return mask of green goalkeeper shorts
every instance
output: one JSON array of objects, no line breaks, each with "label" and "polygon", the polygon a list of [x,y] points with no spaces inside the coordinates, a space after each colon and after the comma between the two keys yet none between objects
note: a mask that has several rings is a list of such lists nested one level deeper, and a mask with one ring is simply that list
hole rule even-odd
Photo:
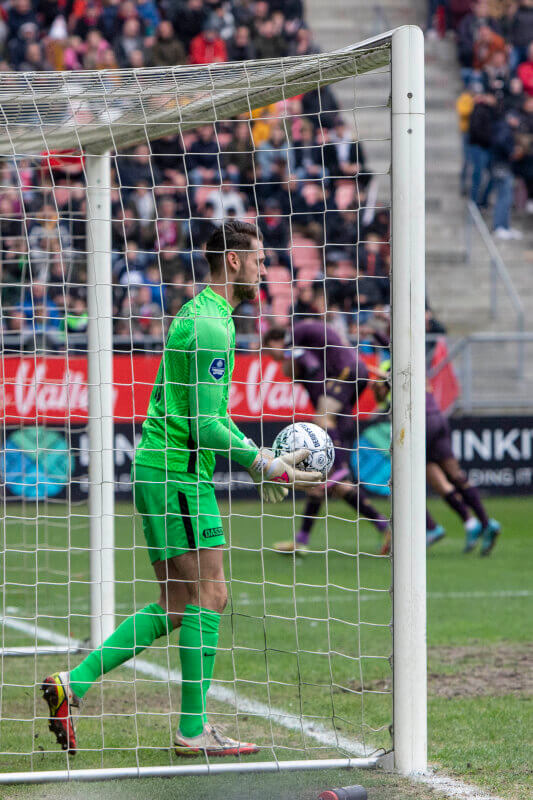
[{"label": "green goalkeeper shorts", "polygon": [[135,505],[143,520],[143,527],[151,563],[182,555],[193,550],[225,545],[225,538],[213,484],[189,481],[181,474],[135,464],[132,469]]}]

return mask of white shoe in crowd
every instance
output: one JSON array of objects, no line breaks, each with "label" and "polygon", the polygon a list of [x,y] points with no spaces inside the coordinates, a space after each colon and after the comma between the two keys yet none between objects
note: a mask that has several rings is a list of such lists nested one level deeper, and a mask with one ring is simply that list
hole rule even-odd
[{"label": "white shoe in crowd", "polygon": [[502,240],[520,240],[523,238],[523,234],[519,230],[512,228],[508,228],[498,227],[494,232],[495,238]]},{"label": "white shoe in crowd", "polygon": [[526,212],[529,214],[533,214],[533,200],[528,200],[526,204]]}]

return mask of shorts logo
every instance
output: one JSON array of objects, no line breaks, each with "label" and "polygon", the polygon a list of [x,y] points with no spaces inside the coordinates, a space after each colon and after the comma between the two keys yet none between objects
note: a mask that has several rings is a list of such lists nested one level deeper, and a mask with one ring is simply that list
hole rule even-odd
[{"label": "shorts logo", "polygon": [[216,528],[205,529],[201,534],[203,538],[212,538],[223,535],[224,532],[222,527],[214,527]]},{"label": "shorts logo", "polygon": [[215,358],[211,363],[209,368],[209,372],[214,379],[218,382],[224,376],[226,368],[226,363],[225,359],[219,358]]}]

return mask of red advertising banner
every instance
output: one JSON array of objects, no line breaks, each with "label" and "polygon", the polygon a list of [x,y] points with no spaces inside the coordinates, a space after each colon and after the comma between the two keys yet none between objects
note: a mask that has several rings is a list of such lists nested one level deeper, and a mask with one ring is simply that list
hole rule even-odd
[{"label": "red advertising banner", "polygon": [[[430,381],[432,391],[441,410],[445,413],[449,411],[457,400],[460,394],[460,386],[452,363],[448,361]],[[434,350],[431,363],[431,368],[434,369],[448,359],[449,352],[444,336],[437,341]]]},{"label": "red advertising banner", "polygon": [[[58,423],[68,420],[74,424],[86,423],[88,404],[87,363],[86,358],[47,357],[41,358],[29,357],[5,357],[1,360],[0,415],[5,424]],[[282,373],[278,364],[267,357],[256,354],[237,354],[235,362],[230,399],[230,411],[233,419],[275,421],[289,418],[306,419],[313,415],[313,409],[308,394],[301,384],[290,382]],[[135,356],[115,355],[114,360],[114,417],[117,422],[144,421],[152,388],[160,361],[160,355]],[[359,400],[359,411],[369,413],[374,406],[373,394],[367,388]],[[375,363],[374,356],[363,356],[367,362]]]}]

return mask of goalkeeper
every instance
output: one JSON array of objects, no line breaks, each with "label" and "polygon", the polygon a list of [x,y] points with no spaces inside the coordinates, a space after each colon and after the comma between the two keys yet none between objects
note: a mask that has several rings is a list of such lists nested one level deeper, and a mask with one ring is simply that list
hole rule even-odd
[{"label": "goalkeeper", "polygon": [[123,621],[110,637],[70,672],[57,672],[44,679],[42,689],[49,708],[49,725],[63,749],[76,753],[75,731],[71,711],[100,676],[119,666],[174,629],[180,627],[179,647],[182,675],[180,723],[174,742],[177,755],[238,755],[258,752],[257,745],[234,740],[209,724],[206,714],[206,695],[212,678],[221,618],[227,599],[223,562],[224,534],[212,482],[216,453],[221,453],[248,469],[265,501],[279,502],[288,494],[288,487],[303,488],[320,482],[321,473],[300,471],[297,465],[310,454],[304,449],[276,458],[247,439],[228,416],[228,398],[234,361],[235,333],[231,310],[243,300],[254,300],[265,271],[263,246],[255,226],[234,220],[213,232],[205,248],[210,270],[211,284],[182,307],[171,325],[133,465],[135,504],[141,516],[149,554],[160,589],[159,599]]}]

